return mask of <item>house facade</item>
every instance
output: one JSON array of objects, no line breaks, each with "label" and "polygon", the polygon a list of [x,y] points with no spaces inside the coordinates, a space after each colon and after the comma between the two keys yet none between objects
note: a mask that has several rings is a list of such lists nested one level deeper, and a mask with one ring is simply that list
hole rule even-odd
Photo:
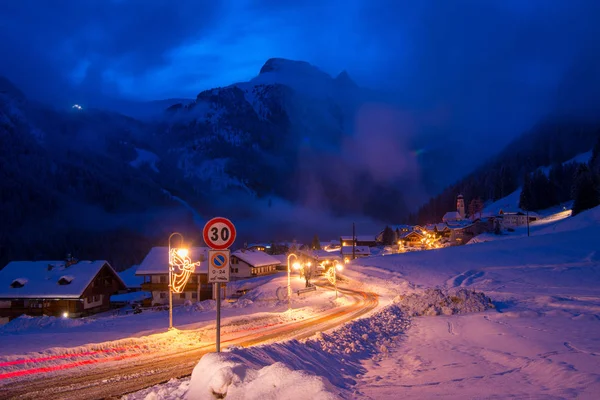
[{"label": "house facade", "polygon": [[246,249],[236,251],[231,254],[230,265],[230,277],[233,279],[243,279],[275,273],[281,262],[278,258],[272,256],[261,251],[244,250]]},{"label": "house facade", "polygon": [[[144,277],[141,285],[142,291],[150,292],[152,294],[151,305],[156,306],[169,304],[169,251],[168,247],[153,247],[142,262],[137,268],[135,275]],[[173,304],[183,304],[187,301],[195,302],[213,298],[213,285],[208,283],[208,266],[207,261],[208,247],[193,247],[189,249],[189,256],[192,262],[201,261],[200,266],[196,267],[185,287],[182,293],[173,293]]]},{"label": "house facade", "polygon": [[0,272],[0,318],[9,320],[23,314],[34,316],[54,316],[79,317],[110,310],[110,295],[126,292],[127,288],[125,284],[108,262],[103,260],[91,261],[79,261],[69,257],[66,261],[14,261],[6,265]]},{"label": "house facade", "polygon": [[353,254],[355,258],[360,258],[370,256],[370,248],[367,246],[354,246],[354,254],[353,251],[353,246],[343,246],[341,249],[341,255],[345,263],[350,262],[353,258]]},{"label": "house facade", "polygon": [[404,232],[400,235],[399,241],[406,247],[421,247],[423,244],[422,240],[426,237],[419,231],[415,230],[414,231]]},{"label": "house facade", "polygon": [[530,223],[539,220],[539,215],[535,213],[531,212],[528,213],[529,215],[521,211],[511,212],[505,212],[500,209],[499,216],[501,220],[501,225],[505,228],[512,228],[527,225],[528,218]]}]

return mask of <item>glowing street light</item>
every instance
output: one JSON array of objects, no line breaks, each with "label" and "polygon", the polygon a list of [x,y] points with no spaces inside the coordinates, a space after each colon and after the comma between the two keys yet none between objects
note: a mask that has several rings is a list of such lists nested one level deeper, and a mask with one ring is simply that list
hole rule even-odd
[{"label": "glowing street light", "polygon": [[[189,257],[189,250],[184,247],[183,237],[179,232],[174,232],[169,236],[168,245],[169,250],[168,254],[169,260],[169,329],[173,329],[172,307],[172,298],[173,292],[178,293],[182,293],[184,288],[195,269],[195,267],[200,265],[200,262],[192,263]],[[180,243],[181,247],[171,247],[171,238],[176,235],[180,236]]]},{"label": "glowing street light", "polygon": [[331,284],[333,284],[335,288],[336,298],[337,299],[338,298],[337,281],[337,271],[341,271],[344,269],[343,268],[342,264],[336,264],[336,265],[330,268],[327,272],[327,278]]},{"label": "glowing street light", "polygon": [[[290,253],[287,257],[287,261],[288,283],[288,311],[291,311],[291,298],[292,294],[291,287],[291,270],[290,261],[291,257],[293,257],[297,260],[298,260],[298,256],[294,253]],[[300,264],[296,261],[293,265],[293,268],[296,270],[300,268]]]}]

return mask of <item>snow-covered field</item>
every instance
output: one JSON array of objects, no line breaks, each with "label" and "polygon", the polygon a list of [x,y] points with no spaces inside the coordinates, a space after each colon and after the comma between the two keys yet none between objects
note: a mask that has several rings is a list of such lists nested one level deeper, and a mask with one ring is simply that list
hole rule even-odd
[{"label": "snow-covered field", "polygon": [[[508,238],[491,236],[485,242],[436,250],[365,258],[348,265],[339,285],[379,293],[381,307],[370,315],[339,328],[302,341],[294,340],[247,348],[231,348],[219,354],[211,353],[201,358],[191,378],[177,380],[125,396],[129,399],[223,398],[242,399],[426,398],[525,398],[548,399],[563,398],[596,399],[600,387],[600,207],[573,217],[558,214],[532,227],[532,237],[516,233]],[[1,332],[3,359],[12,358],[4,342],[24,352],[47,348],[40,342],[45,338],[52,345],[85,342],[76,332],[102,332],[110,337],[144,336],[143,323],[127,332],[126,323],[119,325],[117,317],[107,316],[72,327],[38,326],[16,329],[25,334],[11,336],[9,323]],[[284,286],[285,276],[245,283],[250,290],[244,303],[224,307],[224,314],[229,318],[278,317],[286,307],[277,297],[277,288]],[[194,329],[212,322],[211,303],[205,303],[206,311],[180,309],[176,314],[176,325],[186,329]],[[314,298],[294,299],[298,313],[309,313],[336,305],[330,292],[324,291]],[[156,313],[162,322],[152,322],[154,316],[143,314],[121,318],[130,322],[139,317],[155,330],[164,328],[166,313]],[[489,301],[486,296],[492,299],[494,308],[485,310]],[[63,338],[53,339],[58,329]]]}]

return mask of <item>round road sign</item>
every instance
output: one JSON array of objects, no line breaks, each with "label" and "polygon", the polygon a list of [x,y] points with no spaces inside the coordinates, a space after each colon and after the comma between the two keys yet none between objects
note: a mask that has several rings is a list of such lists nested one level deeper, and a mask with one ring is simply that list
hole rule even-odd
[{"label": "round road sign", "polygon": [[215,253],[212,257],[211,261],[211,265],[215,268],[221,269],[222,268],[226,267],[228,264],[228,257],[226,253],[220,252],[219,253]]},{"label": "round road sign", "polygon": [[234,243],[236,235],[235,227],[231,221],[222,217],[217,217],[208,221],[205,225],[203,231],[203,237],[206,245],[215,250],[223,250],[229,248]]}]

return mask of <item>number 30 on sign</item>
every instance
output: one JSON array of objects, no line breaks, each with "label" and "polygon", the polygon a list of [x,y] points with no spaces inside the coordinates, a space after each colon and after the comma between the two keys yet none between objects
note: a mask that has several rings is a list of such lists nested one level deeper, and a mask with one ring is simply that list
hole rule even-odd
[{"label": "number 30 on sign", "polygon": [[209,247],[216,250],[223,250],[229,248],[234,243],[236,235],[235,227],[231,221],[222,217],[217,217],[208,221],[205,225],[203,231],[203,237],[206,244]]}]

